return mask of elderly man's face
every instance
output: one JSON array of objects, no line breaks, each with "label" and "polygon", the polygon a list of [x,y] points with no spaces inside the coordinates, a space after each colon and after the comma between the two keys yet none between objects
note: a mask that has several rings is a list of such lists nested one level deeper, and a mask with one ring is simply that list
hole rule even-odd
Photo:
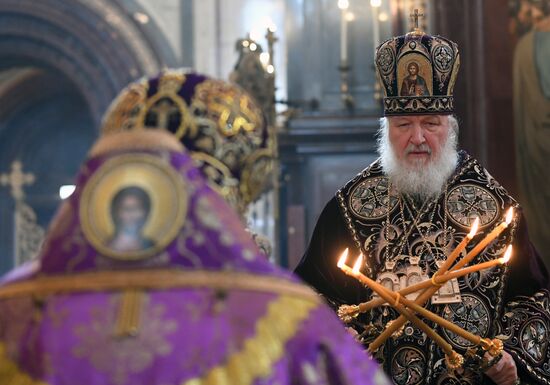
[{"label": "elderly man's face", "polygon": [[389,139],[397,158],[402,162],[409,166],[422,166],[439,157],[448,137],[449,131],[449,120],[447,115],[411,115],[407,116],[389,117]]}]

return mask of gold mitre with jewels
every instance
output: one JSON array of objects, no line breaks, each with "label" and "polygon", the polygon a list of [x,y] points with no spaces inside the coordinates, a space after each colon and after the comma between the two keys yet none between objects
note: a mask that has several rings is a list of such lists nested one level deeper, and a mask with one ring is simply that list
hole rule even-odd
[{"label": "gold mitre with jewels", "polygon": [[248,204],[258,198],[268,185],[273,165],[270,134],[262,111],[247,93],[237,85],[195,73],[171,69],[165,70],[155,77],[141,79],[128,85],[111,104],[103,118],[102,133],[107,134],[128,130],[163,129],[173,133],[189,151],[210,183],[241,215]]},{"label": "gold mitre with jewels", "polygon": [[425,33],[417,28],[405,35],[391,38],[383,43],[377,48],[375,62],[378,74],[384,93],[384,116],[419,114],[450,114],[454,113],[453,100],[453,90],[459,68],[459,55],[458,46],[453,42],[441,36],[432,36]]}]

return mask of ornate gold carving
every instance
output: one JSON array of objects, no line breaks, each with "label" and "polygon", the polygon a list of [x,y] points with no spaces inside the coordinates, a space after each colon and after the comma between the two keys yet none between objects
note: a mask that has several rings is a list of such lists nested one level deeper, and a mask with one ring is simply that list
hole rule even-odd
[{"label": "ornate gold carving", "polygon": [[36,214],[32,208],[24,202],[24,186],[33,184],[35,180],[35,176],[31,173],[24,173],[22,163],[17,160],[11,163],[11,172],[8,174],[0,174],[0,185],[5,185],[11,187],[11,194],[15,202],[14,218],[15,260],[16,267],[34,258],[39,250],[44,238],[44,229],[36,223]]}]

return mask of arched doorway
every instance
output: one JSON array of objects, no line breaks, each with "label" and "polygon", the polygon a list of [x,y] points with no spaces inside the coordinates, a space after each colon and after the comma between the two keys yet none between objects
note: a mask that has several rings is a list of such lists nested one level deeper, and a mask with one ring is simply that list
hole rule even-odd
[{"label": "arched doorway", "polygon": [[[164,37],[150,20],[147,26],[135,21],[122,5],[113,0],[43,0],[39,2],[32,0],[3,0],[0,4],[0,173],[8,173],[13,160],[21,160],[25,171],[34,174],[36,180],[34,184],[25,188],[26,202],[36,211],[38,224],[46,226],[59,203],[59,187],[64,184],[71,184],[80,164],[97,135],[102,114],[116,94],[129,82],[141,76],[154,74],[164,66],[176,66],[175,57]],[[13,266],[13,203],[9,188],[0,187],[0,274]],[[137,2],[124,0],[124,4],[130,4],[136,10]]]}]

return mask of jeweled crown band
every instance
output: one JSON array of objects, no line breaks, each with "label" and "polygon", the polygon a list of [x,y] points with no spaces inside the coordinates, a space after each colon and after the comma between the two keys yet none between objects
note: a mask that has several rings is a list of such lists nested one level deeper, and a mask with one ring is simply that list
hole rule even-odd
[{"label": "jeweled crown band", "polygon": [[446,96],[444,97],[406,97],[408,98],[390,97],[384,98],[384,115],[388,116],[408,114],[415,114],[419,115],[424,114],[454,114],[453,96]]}]

